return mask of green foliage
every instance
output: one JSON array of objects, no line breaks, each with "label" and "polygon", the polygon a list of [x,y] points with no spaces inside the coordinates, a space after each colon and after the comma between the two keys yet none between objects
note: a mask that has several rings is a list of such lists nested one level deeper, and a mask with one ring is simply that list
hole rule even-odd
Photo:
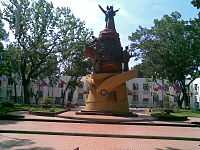
[{"label": "green foliage", "polygon": [[5,101],[6,102],[1,102],[0,105],[0,116],[5,115],[9,112],[15,111],[15,108],[13,103]]},{"label": "green foliage", "polygon": [[192,2],[191,2],[193,6],[197,8],[198,10],[200,7],[200,1],[198,0],[192,0]]},{"label": "green foliage", "polygon": [[6,101],[5,102],[1,102],[0,105],[1,108],[4,107],[14,108],[15,107],[13,103]]},{"label": "green foliage", "polygon": [[[61,7],[63,8],[54,8],[53,4],[48,2],[45,0],[36,0],[32,1],[28,0],[10,0],[3,4],[2,16],[0,17],[9,23],[10,30],[13,32],[15,39],[13,43],[11,43],[6,52],[8,57],[7,62],[11,62],[7,70],[14,73],[18,72],[21,77],[24,88],[24,99],[27,104],[29,99],[30,93],[30,81],[33,79],[44,78],[48,76],[56,75],[60,73],[60,67],[67,69],[63,72],[72,75],[80,75],[85,74],[90,66],[88,62],[83,58],[83,50],[85,43],[89,40],[92,33],[86,28],[84,23],[74,16],[69,8]],[[17,56],[16,58],[11,56],[12,50]],[[13,60],[18,64],[14,65]],[[17,66],[19,68],[11,68]]]},{"label": "green foliage", "polygon": [[30,107],[29,111],[30,110],[32,112],[47,112],[48,114],[48,112],[52,113],[56,113],[59,112],[64,111],[64,108],[53,107],[51,108],[37,107]]},{"label": "green foliage", "polygon": [[152,67],[149,67],[147,63],[148,62],[144,62],[140,64],[138,64],[135,66],[134,67],[135,71],[136,69],[138,73],[138,77],[143,78],[151,78],[153,76],[153,72],[154,72]]},{"label": "green foliage", "polygon": [[5,30],[3,29],[4,25],[1,18],[1,13],[0,15],[0,76],[4,74],[5,74],[6,70],[5,70],[6,68],[5,64],[4,59],[3,59],[5,54],[4,47],[2,41],[3,40],[5,40],[7,36],[7,34]]},{"label": "green foliage", "polygon": [[196,117],[200,118],[200,110],[195,110],[197,111],[189,110],[181,109],[171,114],[178,116],[183,116],[192,117]]},{"label": "green foliage", "polygon": [[200,32],[199,19],[195,19],[189,22],[181,19],[181,14],[177,12],[174,12],[170,15],[164,15],[160,20],[156,19],[154,21],[154,25],[149,29],[141,27],[134,33],[129,37],[132,43],[132,48],[134,55],[136,59],[142,59],[142,64],[137,66],[136,68],[140,69],[143,74],[150,77],[154,77],[158,78],[167,79],[172,83],[178,82],[181,86],[183,94],[183,98],[186,103],[184,104],[189,105],[187,92],[187,88],[191,82],[187,86],[185,82],[187,76],[190,75],[192,81],[200,75],[200,69],[199,71],[200,61],[200,53],[199,49],[200,41]]},{"label": "green foliage", "polygon": [[43,107],[51,107],[53,103],[53,97],[49,97],[51,96],[45,98],[45,103],[44,101],[45,106]]},{"label": "green foliage", "polygon": [[178,116],[166,113],[162,113],[164,112],[160,113],[153,113],[150,115],[156,118],[161,121],[186,121],[187,119],[187,117],[185,116]]}]

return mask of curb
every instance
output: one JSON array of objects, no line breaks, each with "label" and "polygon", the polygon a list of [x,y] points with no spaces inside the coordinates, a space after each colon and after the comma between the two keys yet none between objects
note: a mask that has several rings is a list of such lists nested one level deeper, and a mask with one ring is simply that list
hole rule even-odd
[{"label": "curb", "polygon": [[50,119],[25,119],[21,118],[23,119],[19,119],[15,118],[17,119],[2,119],[0,120],[15,121],[25,121],[46,122],[51,122],[68,123],[79,123],[96,124],[104,124],[121,125],[135,125],[152,126],[160,126],[177,127],[196,127],[200,128],[200,125],[196,124],[178,124],[166,123],[168,124],[160,123],[143,122],[107,122],[109,121],[105,122],[97,121],[81,120],[66,120]]},{"label": "curb", "polygon": [[[137,119],[133,120],[129,119],[123,120],[125,119],[104,119],[90,118],[73,117],[69,116],[62,116],[58,115],[54,117],[56,117],[66,119],[78,120],[85,121],[100,122],[111,122],[115,123],[115,122],[119,123],[128,122],[144,122],[151,121],[155,121],[155,119],[147,119],[149,118],[143,119]],[[139,117],[134,117],[137,118]]]},{"label": "curb", "polygon": [[64,111],[54,112],[48,112],[34,111],[29,111],[29,114],[39,116],[43,116],[52,117],[56,117],[57,115],[68,111],[69,110],[62,110]]},{"label": "curb", "polygon": [[80,133],[64,132],[54,132],[38,131],[32,131],[20,130],[22,131],[16,130],[0,130],[0,133],[5,133],[22,134],[34,134],[39,135],[37,134],[44,135],[52,135],[69,136],[78,136],[95,137],[100,137],[117,138],[125,138],[142,139],[152,139],[169,140],[173,140],[190,141],[200,141],[200,138],[184,137],[177,137],[161,136],[153,136],[137,135],[129,135],[113,134],[103,134],[87,133]]}]

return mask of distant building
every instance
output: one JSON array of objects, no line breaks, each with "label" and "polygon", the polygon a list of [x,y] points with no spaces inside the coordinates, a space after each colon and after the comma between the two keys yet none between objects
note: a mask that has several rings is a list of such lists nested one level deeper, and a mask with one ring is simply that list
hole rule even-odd
[{"label": "distant building", "polygon": [[[63,76],[57,80],[53,85],[50,84],[50,80],[47,78],[43,80],[32,81],[31,84],[31,96],[32,94],[30,101],[33,104],[41,104],[45,103],[48,99],[52,101],[52,103],[59,104],[67,104],[68,100],[68,89],[66,88],[71,77],[69,76]],[[9,100],[13,101],[15,96],[14,87],[13,83],[10,83],[8,78],[6,76],[2,76],[1,78],[0,76],[0,101],[5,100]],[[78,104],[76,103],[82,104],[84,103],[82,91],[83,85],[82,87],[76,86],[74,93],[73,92],[72,104]],[[23,86],[21,85],[21,81],[18,81],[17,85],[16,86],[16,92],[17,102],[19,103],[23,103]]]},{"label": "distant building", "polygon": [[129,105],[132,107],[158,107],[163,105],[163,100],[166,93],[168,94],[169,100],[172,103],[174,103],[173,88],[168,86],[166,83],[162,83],[162,81],[158,79],[156,83],[150,80],[153,80],[149,78],[133,78],[135,79],[130,80],[127,82],[128,96]]},{"label": "distant building", "polygon": [[[164,101],[164,96],[167,95],[171,104],[176,105],[175,98],[176,92],[174,87],[169,86],[166,81],[157,80],[157,82],[153,81],[149,78],[135,78],[130,80],[126,82],[128,93],[128,100],[130,107],[156,107],[163,106]],[[56,104],[67,104],[68,100],[68,91],[66,88],[69,81],[71,77],[69,76],[61,76],[58,80],[54,85],[50,85],[50,82],[48,78],[38,81],[32,81],[31,95],[32,93],[31,103],[34,104],[36,103],[41,104],[45,103],[47,98],[51,98],[52,102]],[[5,100],[12,100],[15,95],[14,86],[5,75],[0,78],[0,101]],[[190,103],[192,108],[200,108],[200,78],[198,78],[192,82],[190,86],[190,90],[189,94],[190,98]],[[73,95],[72,104],[84,105],[88,93],[87,92],[88,86],[84,80],[84,76],[82,79],[83,83],[76,87]],[[23,88],[19,80],[16,86],[16,95],[18,103],[23,103]]]},{"label": "distant building", "polygon": [[190,103],[191,107],[196,109],[200,109],[200,78],[198,78],[194,80],[190,85],[190,90],[189,94],[190,98]]}]

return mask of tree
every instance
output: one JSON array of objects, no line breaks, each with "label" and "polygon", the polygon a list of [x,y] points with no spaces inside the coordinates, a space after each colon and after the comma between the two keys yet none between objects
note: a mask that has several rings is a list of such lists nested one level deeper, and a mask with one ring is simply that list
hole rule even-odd
[{"label": "tree", "polygon": [[16,103],[17,99],[17,91],[16,87],[18,82],[21,80],[20,75],[20,71],[19,73],[20,67],[20,61],[19,63],[20,57],[20,50],[16,48],[15,47],[14,45],[10,44],[6,49],[5,47],[3,58],[3,63],[4,69],[3,74],[6,75],[9,81],[14,84],[14,100]]},{"label": "tree", "polygon": [[7,36],[7,34],[5,30],[3,29],[4,25],[1,18],[0,19],[0,76],[4,74],[5,72],[6,67],[3,59],[5,54],[4,50],[4,46],[3,45],[2,40],[5,40]]},{"label": "tree", "polygon": [[[198,10],[200,7],[200,0],[192,0],[191,2],[193,6],[197,8]],[[198,15],[199,15],[200,18],[200,11]]]},{"label": "tree", "polygon": [[[192,23],[185,21],[181,19],[181,13],[175,12],[170,15],[165,15],[161,20],[155,19],[154,22],[154,26],[149,29],[141,27],[134,33],[129,37],[132,42],[132,49],[134,52],[134,56],[142,59],[143,68],[145,66],[151,74],[151,76],[155,76],[164,79],[168,79],[172,83],[180,82],[181,87],[183,95],[182,99],[177,102],[180,108],[184,100],[186,106],[189,106],[189,98],[187,90],[190,84],[199,74],[199,70],[200,62],[199,60],[200,56],[199,45],[197,41],[199,41],[199,34],[193,31],[198,27],[195,28]],[[191,78],[190,82],[186,84],[186,80],[189,75]]]},{"label": "tree", "polygon": [[191,2],[193,6],[197,8],[198,10],[200,7],[200,0],[192,0],[192,2]]},{"label": "tree", "polygon": [[48,3],[47,1],[43,0],[34,1],[26,0],[9,0],[9,3],[3,3],[4,8],[2,18],[9,23],[10,30],[12,31],[15,37],[15,41],[13,43],[16,49],[19,49],[19,53],[20,73],[22,81],[24,97],[24,103],[30,103],[29,99],[30,97],[30,84],[32,79],[36,79],[49,76],[56,71],[58,71],[58,64],[60,64],[62,60],[62,55],[67,51],[73,47],[76,54],[80,50],[74,47],[74,43],[80,42],[81,38],[85,41],[89,38],[90,33],[88,29],[86,29],[84,23],[75,17],[71,12],[69,8],[54,8],[52,3]]}]

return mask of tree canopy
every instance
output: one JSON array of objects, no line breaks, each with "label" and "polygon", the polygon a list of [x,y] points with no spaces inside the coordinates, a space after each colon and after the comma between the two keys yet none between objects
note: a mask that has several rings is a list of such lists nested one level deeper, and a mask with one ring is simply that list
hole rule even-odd
[{"label": "tree canopy", "polygon": [[6,67],[4,61],[5,52],[4,51],[4,47],[2,41],[6,39],[7,35],[7,34],[3,27],[4,27],[4,25],[1,18],[0,19],[0,75],[3,75],[6,71]]},{"label": "tree canopy", "polygon": [[197,8],[198,10],[200,7],[200,1],[198,0],[192,0],[192,2],[191,2],[193,6]]},{"label": "tree canopy", "polygon": [[[12,43],[9,43],[13,46],[8,46],[7,50],[8,52],[14,49],[18,56],[19,56],[17,62],[19,62],[19,70],[22,81],[24,88],[24,94],[25,102],[28,103],[29,95],[30,92],[28,90],[32,79],[44,78],[45,77],[50,76],[54,73],[60,73],[60,66],[64,66],[63,69],[69,69],[73,70],[74,61],[73,57],[81,63],[86,63],[81,55],[83,50],[83,46],[90,37],[92,32],[88,30],[85,26],[84,22],[74,16],[70,9],[65,7],[59,8],[54,8],[53,4],[48,2],[45,0],[37,0],[32,1],[28,0],[9,0],[9,2],[3,3],[3,7],[2,14],[1,18],[9,23],[9,27],[15,37]],[[64,70],[65,73],[69,70]]]},{"label": "tree canopy", "polygon": [[200,35],[199,30],[200,32],[199,20],[191,21],[185,21],[181,18],[181,14],[177,12],[174,12],[170,15],[164,15],[160,20],[155,18],[154,24],[150,29],[141,27],[129,37],[132,43],[131,46],[135,57],[142,59],[142,65],[136,66],[143,70],[143,74],[147,75],[152,76],[160,77],[164,79],[168,79],[172,83],[179,82],[182,88],[183,95],[186,105],[189,105],[188,96],[186,90],[187,85],[185,81],[188,76],[190,76],[192,81],[199,76],[200,70],[199,71],[200,63],[200,56],[199,43]]}]

